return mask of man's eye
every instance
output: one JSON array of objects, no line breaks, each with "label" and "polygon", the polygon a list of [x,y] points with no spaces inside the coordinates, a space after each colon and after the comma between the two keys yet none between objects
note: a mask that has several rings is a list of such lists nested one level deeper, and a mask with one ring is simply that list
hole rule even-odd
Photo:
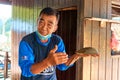
[{"label": "man's eye", "polygon": [[51,28],[54,26],[52,24],[48,24],[48,27]]},{"label": "man's eye", "polygon": [[42,21],[39,22],[40,25],[45,23]]}]

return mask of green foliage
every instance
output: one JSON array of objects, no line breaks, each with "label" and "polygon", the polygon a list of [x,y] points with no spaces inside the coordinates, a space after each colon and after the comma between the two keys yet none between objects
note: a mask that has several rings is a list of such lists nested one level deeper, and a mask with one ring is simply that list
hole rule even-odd
[{"label": "green foliage", "polygon": [[5,23],[5,32],[9,32],[12,26],[12,19],[10,17]]}]

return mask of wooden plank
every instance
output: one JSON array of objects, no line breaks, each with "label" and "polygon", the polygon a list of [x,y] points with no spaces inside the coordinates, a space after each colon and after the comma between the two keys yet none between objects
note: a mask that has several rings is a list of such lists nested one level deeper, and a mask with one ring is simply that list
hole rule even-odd
[{"label": "wooden plank", "polygon": [[120,6],[112,5],[112,8],[115,8],[120,9]]},{"label": "wooden plank", "polygon": [[[42,10],[42,3],[39,4],[34,3],[34,8],[32,8],[33,10],[32,12],[33,12],[34,15],[33,16],[32,28],[31,28],[31,31],[33,32],[34,31],[37,30],[37,19],[39,18],[40,11]],[[38,5],[41,5],[41,6],[38,6]],[[30,22],[32,21],[32,18]],[[38,1],[39,2],[39,1]],[[36,5],[37,5],[37,6]]]},{"label": "wooden plank", "polygon": [[59,0],[53,0],[53,7],[55,8],[59,8],[57,7],[61,4],[59,4]]},{"label": "wooden plank", "polygon": [[[76,37],[77,35],[76,40],[76,50],[78,50],[83,47],[83,23],[85,22],[81,21],[81,18],[85,17],[83,16],[84,12],[82,11],[83,9],[83,0],[80,0],[76,3],[78,3],[77,10],[77,31],[76,29],[77,33]],[[83,65],[82,67],[83,63],[83,58],[80,59],[80,60],[76,62],[76,72],[77,76],[76,74],[76,80],[82,80],[83,76],[80,74],[83,74]],[[82,10],[81,11],[81,9],[82,9]],[[79,15],[80,14],[82,15]]]},{"label": "wooden plank", "polygon": [[54,9],[58,9],[59,4],[59,0],[52,0],[53,4],[52,2],[52,6]]},{"label": "wooden plank", "polygon": [[52,7],[54,3],[53,0],[48,0],[48,4],[46,4],[50,7]]},{"label": "wooden plank", "polygon": [[[33,13],[34,13],[34,20],[33,20],[33,25],[34,25],[33,30],[35,31],[35,30],[37,30],[37,27],[34,26],[37,25],[37,20],[39,17],[39,15],[43,7],[43,0],[39,0],[39,1],[38,0],[37,1],[35,0],[35,3],[34,3],[34,12]],[[35,12],[35,13],[34,12]]]},{"label": "wooden plank", "polygon": [[[18,32],[17,34],[18,30],[17,32],[18,24],[18,20],[15,21],[16,23],[14,27],[14,28],[13,32],[14,30],[14,36],[15,34],[14,39],[14,43],[13,47],[14,45],[13,51],[14,49],[13,58],[13,68],[12,66],[13,70],[13,74],[14,78],[13,76],[14,80],[18,78],[19,78],[19,74],[17,74],[18,70],[17,68],[19,67],[15,64],[17,64],[18,57],[17,59],[17,53],[16,55],[17,51],[16,48],[18,48],[17,44],[19,43],[17,43],[18,37]],[[17,6],[15,11],[16,13],[15,19],[18,19],[19,15],[19,6],[18,8]],[[19,3],[16,3],[16,4],[18,7]],[[15,1],[17,2],[18,0]]]},{"label": "wooden plank", "polygon": [[[84,21],[84,30],[83,35],[84,33],[84,40],[83,38],[84,43],[83,41],[83,47],[86,47],[91,46],[92,42],[91,39],[92,35],[91,32],[92,34],[91,29],[91,22],[93,21]],[[90,75],[91,67],[91,57],[87,57],[83,58],[83,80],[90,80],[91,74]],[[91,17],[92,15],[92,0],[84,0],[84,11],[83,9],[84,13],[84,17]]]},{"label": "wooden plank", "polygon": [[27,23],[29,23],[29,14],[30,16],[29,10],[29,3],[25,1],[25,3],[28,7],[23,7],[25,10],[24,9],[25,13],[25,17],[24,15],[25,19],[25,29],[26,35],[30,33],[29,30],[29,26],[31,26]]},{"label": "wooden plank", "polygon": [[42,0],[42,4],[43,6],[42,5],[43,8],[48,6],[48,0]]},{"label": "wooden plank", "polygon": [[120,6],[120,1],[111,1],[113,5],[117,5]]},{"label": "wooden plank", "polygon": [[[99,22],[92,21],[92,47],[97,48],[95,49],[99,50],[99,30],[100,26],[99,28]],[[91,74],[91,80],[98,80],[98,66],[99,68],[98,61],[99,57],[92,57],[91,60],[92,58],[91,63],[91,72],[90,70]],[[98,17],[99,17],[99,7],[100,9],[99,4],[99,0],[94,0],[92,4],[93,4],[92,7],[93,8],[92,11],[93,11],[92,14],[93,16]],[[99,51],[98,50],[98,52],[99,52]]]},{"label": "wooden plank", "polygon": [[71,4],[71,0],[64,0],[66,1],[66,5],[70,5]]},{"label": "wooden plank", "polygon": [[[99,48],[99,22],[93,22],[92,25],[92,47],[96,48],[98,50]],[[91,80],[98,80],[98,57],[92,57],[91,64],[91,72],[90,70],[91,74]],[[98,51],[98,52],[99,52],[100,51]]]},{"label": "wooden plank", "polygon": [[91,17],[92,15],[92,0],[84,0],[84,17]]},{"label": "wooden plank", "polygon": [[[14,73],[13,70],[14,72],[14,68],[13,64],[14,66],[13,60],[14,62],[14,56],[13,57],[14,54],[14,38],[15,40],[14,36],[15,37],[14,33],[14,29],[15,23],[14,25],[15,21],[15,19],[16,11],[15,13],[16,8],[14,4],[13,4],[13,6],[12,10],[13,8],[12,13],[13,21],[13,25],[11,29],[11,40],[12,38],[11,43],[12,43],[11,46],[12,51],[11,52],[13,55],[11,55],[11,79],[14,80],[14,75],[13,77]],[[15,0],[14,1],[15,4]]]},{"label": "wooden plank", "polygon": [[111,4],[111,0],[107,0],[107,19],[111,19],[112,15],[111,17],[112,13]]},{"label": "wooden plank", "polygon": [[[23,16],[21,18],[22,20],[21,25],[22,23],[21,28],[21,34],[20,38],[22,38],[25,34],[26,36],[26,27],[25,20],[26,16],[24,15],[26,15],[25,8],[22,6],[21,5],[21,10],[22,8],[21,13],[22,11],[21,16]],[[22,0],[22,4],[23,5],[27,4],[23,1]]]},{"label": "wooden plank", "polygon": [[[86,23],[85,21],[86,25],[84,25],[84,41],[83,39],[84,43],[84,46],[82,47],[87,47],[91,46],[91,21],[86,21]],[[91,67],[91,57],[86,57],[84,58],[83,59],[83,80],[90,80],[90,73],[91,69],[90,71]]]},{"label": "wooden plank", "polygon": [[[21,71],[18,65],[18,50],[19,41],[21,40],[20,37],[21,39],[21,34],[22,26],[21,28],[22,24],[22,20],[23,16],[22,12],[23,0],[20,2],[21,1],[17,2],[19,5],[18,9],[19,7],[18,11],[18,15],[15,17],[19,17],[17,19],[17,23],[15,27],[17,27],[16,30],[17,35],[16,38],[16,43],[17,45],[16,46],[17,50],[15,50],[15,55],[14,55],[16,60],[14,61],[16,61],[15,64],[17,64],[15,67],[16,69],[15,75],[16,73],[16,75],[14,79],[20,79],[21,73]],[[17,53],[17,54],[16,55],[16,53]]]},{"label": "wooden plank", "polygon": [[[32,20],[33,21],[34,20],[34,14],[33,11],[34,11],[34,2],[32,2],[33,0],[31,1],[31,0],[29,0],[29,2],[27,3],[28,4],[28,7],[26,8],[27,9],[27,17],[26,18],[27,29],[26,29],[28,34],[30,33],[33,31],[31,30],[32,27],[31,25],[34,25],[30,23],[30,20]],[[33,6],[33,7],[32,7]],[[31,24],[31,25],[30,24]]]},{"label": "wooden plank", "polygon": [[74,5],[78,5],[79,3],[78,4],[79,0],[71,0],[71,3]]},{"label": "wooden plank", "polygon": [[66,4],[66,0],[59,0],[59,3],[60,7],[67,5]]},{"label": "wooden plank", "polygon": [[106,80],[112,80],[110,76],[111,76],[112,72],[111,68],[112,70],[112,63],[111,54],[110,43],[111,33],[110,35],[111,31],[111,28],[109,22],[107,25],[107,33],[106,37],[107,35],[106,48],[106,77],[105,75]]},{"label": "wooden plank", "polygon": [[100,18],[106,18],[107,16],[106,17],[107,13],[106,15],[107,11],[106,13],[107,9],[106,11],[107,7],[106,9],[107,5],[107,0],[100,0]]},{"label": "wooden plank", "polygon": [[120,57],[118,60],[118,80],[120,80]]},{"label": "wooden plank", "polygon": [[[112,70],[112,66],[111,62],[112,64],[111,54],[110,43],[111,33],[110,35],[111,31],[111,27],[110,29],[111,24],[109,23],[107,23],[106,31],[107,33],[106,38],[107,36],[106,44],[106,48],[105,55],[106,53],[105,58],[105,80],[112,80],[111,77],[112,73],[111,68]],[[110,18],[111,16],[110,13],[111,15],[110,9],[111,11],[110,5],[110,1],[108,0],[107,3],[108,7],[107,5],[107,14],[108,12],[107,18],[111,19]],[[101,74],[102,74],[102,73],[101,72]]]},{"label": "wooden plank", "polygon": [[112,61],[112,80],[119,80],[117,79],[118,77],[118,58],[113,58]]},{"label": "wooden plank", "polygon": [[105,46],[106,42],[106,29],[104,28],[105,29],[101,28],[100,31],[100,39],[99,37],[100,41],[99,52],[100,50],[99,54],[100,52],[99,61],[99,80],[105,80],[105,57],[106,45]]},{"label": "wooden plank", "polygon": [[[22,6],[23,4],[21,0],[20,12],[22,13],[20,13],[20,17],[23,18],[22,16],[23,16]],[[21,28],[20,30],[21,34],[20,32],[20,39],[22,35],[22,28],[23,30],[22,25],[23,24],[20,24]]]},{"label": "wooden plank", "polygon": [[71,7],[63,8],[58,9],[58,11],[62,11],[73,10],[77,10],[77,7],[73,6],[75,7]]},{"label": "wooden plank", "polygon": [[120,21],[118,21],[107,19],[99,18],[91,17],[87,17],[83,19],[87,20],[98,21],[103,22],[101,21],[106,22],[113,23],[120,24]]},{"label": "wooden plank", "polygon": [[[112,76],[112,72],[111,68],[112,70],[112,65],[111,52],[110,44],[111,36],[111,24],[109,23],[107,23],[107,33],[106,37],[107,35],[106,48],[107,46],[106,51],[106,77],[105,75],[106,79],[107,80],[111,80],[113,79],[109,76]],[[110,19],[111,19],[111,0],[107,0],[107,18]],[[118,80],[119,80],[119,79],[118,78]]]},{"label": "wooden plank", "polygon": [[43,6],[43,0],[34,0],[34,7],[37,6],[37,8],[42,8]]},{"label": "wooden plank", "polygon": [[115,17],[120,17],[120,15],[116,14],[113,13],[112,16]]},{"label": "wooden plank", "polygon": [[[21,78],[20,77],[20,72],[19,74],[20,70],[19,72],[18,61],[18,54],[15,53],[18,53],[18,49],[19,39],[19,32],[18,34],[20,27],[20,7],[18,7],[17,13],[17,22],[15,27],[16,27],[15,31],[16,33],[15,46],[16,49],[17,47],[17,51],[15,48],[15,52],[14,56],[15,58],[15,62],[13,63],[17,64],[15,66],[14,72],[15,70],[15,79]],[[17,0],[18,2],[17,1],[18,6],[20,5],[19,2],[19,0]]]},{"label": "wooden plank", "polygon": [[99,5],[100,1],[101,0],[93,0],[93,1],[92,5],[93,3],[92,7],[93,9],[92,10],[93,12],[92,13],[93,17],[99,17],[100,13],[99,8],[100,10],[100,3]]},{"label": "wooden plank", "polygon": [[[100,28],[100,38],[99,36],[100,41],[99,52],[100,50],[99,63],[99,76],[98,80],[105,80],[105,62],[106,52],[105,54],[106,50],[106,28],[102,29],[104,28]],[[106,7],[107,5],[106,4],[107,0],[100,0],[100,17],[102,18],[106,18],[107,17],[106,14],[107,13],[106,10],[107,8]]]}]

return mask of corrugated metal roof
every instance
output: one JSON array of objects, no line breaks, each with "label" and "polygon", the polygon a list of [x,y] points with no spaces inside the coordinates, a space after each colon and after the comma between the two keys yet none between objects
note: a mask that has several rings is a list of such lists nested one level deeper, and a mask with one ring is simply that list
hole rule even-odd
[{"label": "corrugated metal roof", "polygon": [[11,5],[12,4],[12,0],[0,0],[0,4],[7,4]]}]

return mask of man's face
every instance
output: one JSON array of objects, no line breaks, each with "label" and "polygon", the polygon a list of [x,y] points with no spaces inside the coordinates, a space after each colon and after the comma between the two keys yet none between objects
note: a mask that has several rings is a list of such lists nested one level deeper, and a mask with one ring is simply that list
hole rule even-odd
[{"label": "man's face", "polygon": [[38,21],[38,27],[37,28],[40,34],[44,36],[49,35],[47,34],[51,34],[56,31],[57,25],[57,20],[56,16],[52,16],[54,15],[50,16],[45,14],[41,14],[40,19]]}]

